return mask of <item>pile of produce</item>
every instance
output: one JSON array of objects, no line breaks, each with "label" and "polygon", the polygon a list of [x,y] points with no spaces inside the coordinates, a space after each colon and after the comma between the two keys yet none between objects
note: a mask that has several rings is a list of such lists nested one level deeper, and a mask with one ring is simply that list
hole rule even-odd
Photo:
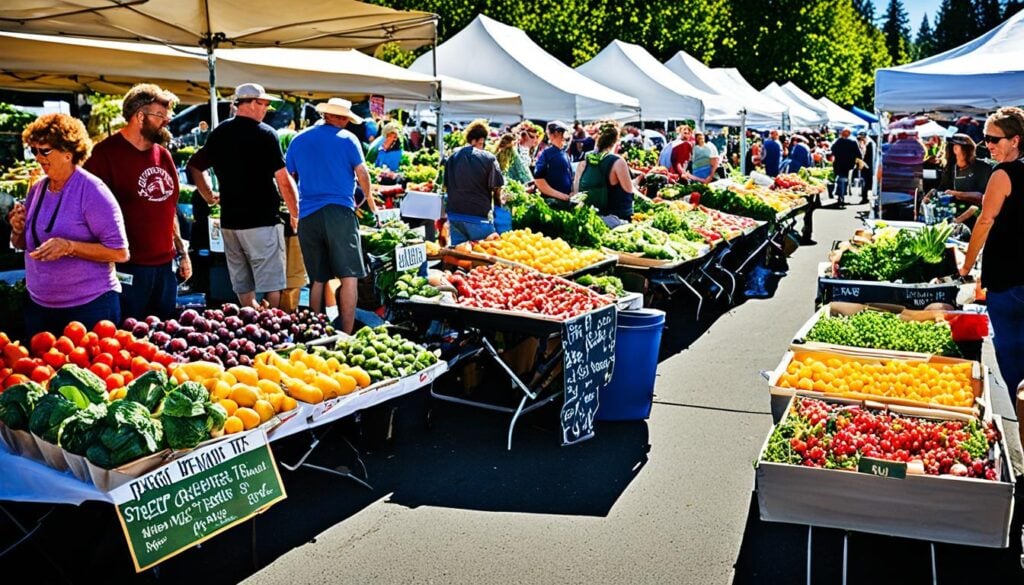
[{"label": "pile of produce", "polygon": [[171,381],[163,371],[148,371],[115,393],[107,393],[104,382],[92,372],[68,363],[58,371],[46,386],[30,381],[10,387],[0,395],[0,420],[12,430],[28,430],[47,442],[60,446],[70,453],[84,456],[97,466],[109,469],[167,448],[190,449],[221,432],[228,417],[227,410],[212,400],[209,391],[198,383]]},{"label": "pile of produce", "polygon": [[326,315],[305,310],[290,314],[278,309],[259,309],[227,303],[220,309],[207,309],[202,314],[192,309],[183,311],[178,318],[163,321],[153,315],[140,322],[131,318],[125,320],[124,326],[140,337],[148,336],[150,341],[160,349],[170,354],[175,361],[188,362],[204,361],[222,364],[227,367],[251,364],[256,355],[290,342],[295,343],[310,341],[335,334],[335,330],[329,323]]},{"label": "pile of produce", "polygon": [[440,291],[435,287],[430,285],[427,278],[415,275],[415,271],[410,271],[401,274],[389,288],[385,292],[387,297],[393,299],[407,299],[418,296],[420,297],[432,298],[440,296]]},{"label": "pile of produce", "polygon": [[648,150],[638,146],[630,146],[623,151],[623,156],[632,167],[643,169],[649,169],[658,164],[659,153],[653,150]]},{"label": "pile of produce", "polygon": [[934,420],[897,415],[858,406],[842,406],[800,396],[795,401],[785,420],[775,427],[762,456],[761,461],[840,470],[856,470],[861,457],[907,463],[907,473],[981,478],[996,481],[1001,478],[992,455],[994,446],[1001,438],[993,422]]},{"label": "pile of produce", "polygon": [[446,276],[458,293],[457,304],[470,307],[525,312],[543,315],[563,320],[583,314],[611,303],[612,298],[599,295],[584,287],[562,279],[530,270],[496,264],[474,268],[468,274],[457,273]]},{"label": "pile of produce", "polygon": [[251,429],[281,413],[297,408],[297,401],[286,393],[279,370],[266,366],[266,356],[272,355],[268,352],[259,355],[252,366],[237,366],[226,368],[219,364],[210,362],[195,362],[181,365],[172,370],[171,379],[180,384],[188,382],[198,383],[210,393],[212,399],[224,408],[228,416],[224,426],[225,433],[233,433]]},{"label": "pile of produce", "polygon": [[576,279],[577,283],[587,287],[599,294],[620,297],[625,296],[626,292],[621,279],[615,276],[596,276],[587,274]]},{"label": "pile of produce", "polygon": [[773,183],[772,189],[793,191],[808,195],[821,194],[826,191],[824,183],[809,177],[805,177],[795,173],[785,173],[776,176]]},{"label": "pile of produce", "polygon": [[610,231],[604,236],[602,243],[606,248],[620,252],[640,255],[647,258],[671,261],[684,261],[699,257],[706,251],[703,239],[699,242],[694,242],[677,233],[669,234],[650,226],[632,223],[619,226]]},{"label": "pile of produce", "polygon": [[579,250],[570,246],[560,238],[551,238],[527,228],[503,233],[498,238],[484,240],[473,243],[472,247],[473,251],[520,263],[545,273],[557,275],[571,273],[603,261],[607,258],[602,252],[595,250]]},{"label": "pile of produce", "polygon": [[778,211],[757,197],[728,190],[722,190],[708,189],[706,193],[701,194],[696,203],[731,214],[750,218],[761,221],[775,221]]},{"label": "pile of produce", "polygon": [[383,326],[374,328],[363,327],[351,337],[339,340],[332,349],[321,347],[315,347],[311,350],[317,355],[337,358],[340,362],[360,367],[366,370],[372,384],[391,378],[410,376],[438,362],[436,355],[422,346],[414,343],[397,334],[389,335],[387,328]]},{"label": "pile of produce", "polygon": [[925,282],[937,277],[952,276],[944,262],[947,258],[946,241],[952,232],[953,226],[944,223],[923,227],[917,231],[884,228],[875,233],[871,241],[865,242],[859,237],[853,246],[846,242],[839,248],[838,275],[842,279],[914,283]]},{"label": "pile of produce", "polygon": [[553,210],[540,195],[524,195],[518,197],[516,204],[509,203],[512,214],[514,228],[519,229],[529,228],[534,232],[542,233],[554,238],[561,238],[573,247],[584,248],[595,248],[600,246],[602,237],[609,229],[592,206],[584,205],[576,207],[571,211]]},{"label": "pile of produce", "polygon": [[422,237],[405,223],[397,218],[385,223],[378,229],[362,237],[362,247],[365,253],[375,256],[393,256],[395,248],[417,242],[422,241]]},{"label": "pile of produce", "polygon": [[0,333],[0,387],[7,387],[30,380],[44,384],[63,366],[70,363],[92,372],[111,390],[121,387],[147,371],[154,369],[162,370],[178,360],[143,338],[138,340],[131,332],[117,329],[112,322],[104,320],[97,323],[89,332],[81,322],[73,322],[68,324],[59,338],[48,332],[41,332],[32,337],[29,347],[22,346],[19,341],[11,342],[4,333]]},{"label": "pile of produce", "polygon": [[958,357],[962,355],[952,336],[950,325],[944,321],[910,321],[902,319],[897,314],[879,311],[867,310],[848,316],[824,316],[818,320],[806,336],[806,341],[812,341],[847,346],[902,351],[907,351]]},{"label": "pile of produce", "polygon": [[823,359],[808,355],[794,358],[777,382],[779,387],[836,394],[852,394],[896,398],[925,403],[961,407],[971,407],[975,401],[972,376],[972,362],[948,363],[931,363],[919,360],[874,360],[867,358],[853,358],[837,355]]},{"label": "pile of produce", "polygon": [[798,207],[806,203],[807,193],[799,192],[790,190],[765,187],[748,180],[743,185],[736,184],[728,186],[729,191],[745,197],[751,197],[761,201],[779,213]]}]

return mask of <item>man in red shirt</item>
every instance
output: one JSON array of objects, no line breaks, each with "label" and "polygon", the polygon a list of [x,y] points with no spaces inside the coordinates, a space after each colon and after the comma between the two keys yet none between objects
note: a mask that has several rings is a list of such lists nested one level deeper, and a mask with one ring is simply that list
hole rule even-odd
[{"label": "man in red shirt", "polygon": [[671,156],[671,172],[681,176],[685,175],[687,163],[690,161],[694,144],[692,130],[689,125],[684,124],[677,127],[677,132],[680,142],[673,148]]},{"label": "man in red shirt", "polygon": [[122,108],[126,126],[95,146],[84,168],[100,178],[112,191],[122,210],[129,244],[130,262],[117,265],[118,276],[122,284],[121,309],[122,317],[142,318],[152,314],[165,319],[174,317],[178,282],[171,262],[180,255],[179,273],[186,281],[191,275],[192,269],[185,244],[181,237],[177,219],[179,189],[177,169],[170,153],[162,144],[170,137],[166,127],[171,117],[171,110],[177,100],[175,95],[152,84],[141,84],[134,87],[125,95]]}]

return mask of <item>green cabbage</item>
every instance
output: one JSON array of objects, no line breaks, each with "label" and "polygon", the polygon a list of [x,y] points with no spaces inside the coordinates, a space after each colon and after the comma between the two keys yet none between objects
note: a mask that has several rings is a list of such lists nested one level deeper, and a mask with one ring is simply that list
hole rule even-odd
[{"label": "green cabbage", "polygon": [[37,436],[50,443],[57,444],[60,428],[63,422],[80,410],[80,407],[60,394],[46,393],[38,402],[29,419],[29,430]]},{"label": "green cabbage", "polygon": [[30,417],[37,403],[46,393],[46,389],[32,380],[27,382],[11,386],[0,394],[0,420],[8,427],[13,430],[27,430]]}]

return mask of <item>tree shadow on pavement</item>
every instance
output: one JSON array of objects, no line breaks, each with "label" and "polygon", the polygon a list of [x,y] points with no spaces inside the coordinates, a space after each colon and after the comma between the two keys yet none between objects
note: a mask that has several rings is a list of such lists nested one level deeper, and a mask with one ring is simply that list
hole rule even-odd
[{"label": "tree shadow on pavement", "polygon": [[[843,561],[844,531],[830,528],[812,528],[811,579],[807,580],[808,526],[802,525],[761,521],[756,490],[752,494],[743,540],[735,566],[733,585],[790,585],[798,583],[847,583],[851,585],[927,585],[933,583],[929,542],[925,541],[854,532],[849,533],[847,553],[847,579],[843,581]],[[1004,583],[1024,583],[1024,573],[1021,569],[1021,507],[1018,500],[1010,530],[1010,546],[1005,550],[939,543],[935,544],[937,583],[969,582],[984,575],[986,581]],[[885,505],[879,504],[880,513],[884,513]]]}]

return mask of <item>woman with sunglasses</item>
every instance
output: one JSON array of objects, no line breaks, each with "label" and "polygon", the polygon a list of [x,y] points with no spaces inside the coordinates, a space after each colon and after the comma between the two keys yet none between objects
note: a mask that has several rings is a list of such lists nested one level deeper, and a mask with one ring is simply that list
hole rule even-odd
[{"label": "woman with sunglasses", "polygon": [[1000,371],[1013,400],[1024,375],[1024,270],[1021,265],[1024,254],[1024,239],[1020,232],[1024,222],[1024,163],[1021,159],[1024,136],[1024,110],[1014,107],[1005,107],[989,117],[984,126],[984,139],[993,158],[999,163],[992,173],[983,197],[982,210],[974,228],[964,263],[960,271],[965,276],[972,267],[984,247],[985,252],[981,269],[981,283],[987,290],[987,307],[994,334],[993,343]]},{"label": "woman with sunglasses", "polygon": [[12,231],[11,242],[14,247],[25,250],[26,280],[29,296],[25,309],[27,337],[44,330],[59,334],[70,321],[79,321],[89,328],[101,320],[120,321],[119,295],[121,288],[114,271],[114,263],[128,261],[129,255],[122,213],[113,195],[101,180],[79,167],[90,154],[92,145],[83,122],[64,114],[49,114],[39,118],[23,131],[22,139],[29,147],[46,176],[29,190],[24,205],[17,204],[9,216]]}]

